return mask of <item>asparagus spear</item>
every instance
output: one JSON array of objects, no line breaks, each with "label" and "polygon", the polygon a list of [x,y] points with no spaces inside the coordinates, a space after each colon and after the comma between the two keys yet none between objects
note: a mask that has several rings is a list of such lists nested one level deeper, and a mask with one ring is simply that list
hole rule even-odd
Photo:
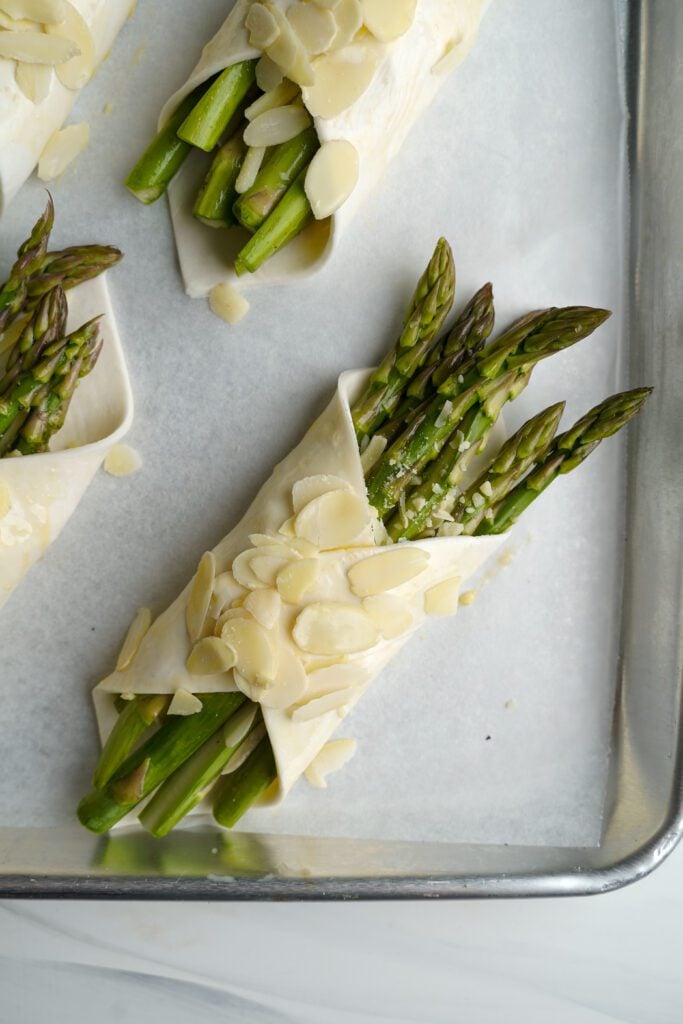
[{"label": "asparagus spear", "polygon": [[213,806],[214,817],[219,824],[225,827],[233,827],[254,802],[274,781],[277,775],[275,762],[269,739],[265,737],[241,767],[223,779],[218,789]]},{"label": "asparagus spear", "polygon": [[568,307],[561,309],[550,309],[530,314],[520,320],[476,357],[474,367],[466,374],[452,375],[445,380],[423,414],[383,454],[373,470],[367,485],[369,500],[383,518],[398,504],[401,495],[415,473],[420,473],[426,464],[437,456],[457,425],[472,406],[487,399],[497,388],[501,377],[511,371],[526,373],[539,361],[574,344],[594,331],[610,314],[605,310],[582,307]]},{"label": "asparagus spear", "polygon": [[77,813],[81,823],[91,831],[98,833],[107,831],[188,759],[238,709],[245,699],[241,693],[212,693],[199,696],[202,702],[202,710],[187,717],[175,716],[167,718],[163,727],[137,749],[130,754],[102,789],[95,789],[80,802]]},{"label": "asparagus spear", "polygon": [[92,245],[76,246],[53,252],[47,254],[41,266],[28,283],[26,310],[29,311],[35,307],[42,296],[59,285],[66,291],[96,277],[118,263],[124,256],[117,247]]},{"label": "asparagus spear", "polygon": [[167,695],[153,695],[149,696],[138,696],[125,704],[104,746],[93,776],[93,784],[96,789],[101,789],[106,785],[128,756],[139,739],[166,714],[171,697]]},{"label": "asparagus spear", "polygon": [[182,166],[192,148],[190,144],[180,138],[177,133],[180,127],[209,87],[207,82],[184,99],[157,134],[140,158],[125,180],[125,186],[141,202],[147,205],[153,203],[165,193],[170,183]]},{"label": "asparagus spear", "polygon": [[67,310],[66,298],[63,288],[58,285],[39,299],[35,309],[19,335],[7,358],[5,373],[0,379],[0,395],[5,393],[18,376],[32,367],[40,357],[45,349],[63,335],[66,326]]},{"label": "asparagus spear", "polygon": [[484,519],[476,530],[477,535],[501,533],[508,529],[540,494],[560,475],[569,472],[584,461],[603,439],[616,433],[639,412],[651,392],[652,388],[640,388],[610,397],[592,409],[569,430],[557,437],[538,466],[529,473],[494,507],[494,516],[492,520]]},{"label": "asparagus spear", "polygon": [[220,149],[211,166],[203,186],[198,195],[193,210],[194,216],[208,226],[215,227],[230,227],[237,223],[232,208],[238,196],[235,186],[247,149],[242,137],[243,125]]},{"label": "asparagus spear", "polygon": [[34,226],[30,236],[19,248],[16,261],[11,269],[9,278],[0,289],[0,335],[4,332],[22,309],[26,299],[28,283],[33,274],[39,270],[44,259],[54,221],[54,208],[51,196],[48,195],[48,201],[45,210]]},{"label": "asparagus spear", "polygon": [[299,234],[312,219],[313,214],[304,190],[305,169],[298,176],[275,208],[238,254],[235,263],[235,270],[238,275],[255,272],[265,261],[273,256]]},{"label": "asparagus spear", "polygon": [[242,225],[252,231],[257,230],[276,206],[300,172],[306,168],[319,145],[316,129],[312,125],[294,138],[273,148],[267,156],[252,187],[235,200],[234,215]]},{"label": "asparagus spear", "polygon": [[455,286],[455,271],[451,248],[445,239],[440,238],[429,263],[418,284],[408,309],[401,334],[396,345],[371,376],[365,391],[354,407],[352,414],[358,440],[375,433],[385,419],[391,416],[398,406],[409,381],[428,356],[453,302]]},{"label": "asparagus spear", "polygon": [[214,148],[227,129],[229,124],[255,83],[255,72],[256,60],[247,60],[229,67],[216,78],[187,115],[177,129],[178,138],[207,152]]}]

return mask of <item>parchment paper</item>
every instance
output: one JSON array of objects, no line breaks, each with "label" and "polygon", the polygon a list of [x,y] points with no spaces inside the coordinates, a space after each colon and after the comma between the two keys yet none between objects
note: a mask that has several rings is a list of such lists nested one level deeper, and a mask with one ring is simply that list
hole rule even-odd
[{"label": "parchment paper", "polygon": [[[250,293],[252,312],[232,330],[182,293],[164,204],[143,210],[118,184],[152,131],[158,110],[224,17],[225,2],[202,0],[196,4],[168,3],[167,24],[159,30],[157,5],[142,3],[115,53],[80,100],[74,117],[91,120],[91,147],[55,187],[58,245],[97,239],[122,245],[129,256],[109,280],[137,397],[137,420],[129,438],[146,460],[143,471],[128,479],[97,478],[64,533],[0,615],[3,771],[0,775],[0,824],[10,826],[70,822],[98,752],[89,689],[110,670],[131,617],[140,604],[163,610],[190,577],[200,553],[214,544],[240,515],[275,461],[287,452],[326,403],[339,370],[367,364],[382,354],[400,326],[403,306],[440,233],[452,241],[458,268],[458,308],[485,279],[494,281],[500,327],[526,309],[574,302],[609,306],[616,314],[596,337],[543,364],[507,419],[512,427],[549,402],[568,398],[567,422],[622,384],[626,169],[617,10],[608,0],[495,0],[484,20],[479,43],[415,129],[378,191],[357,217],[332,266],[311,282]],[[555,485],[525,517],[510,543],[512,562],[481,587],[476,602],[452,620],[431,622],[343,725],[360,743],[355,759],[320,792],[301,783],[279,810],[251,812],[248,827],[286,833],[586,846],[599,840],[614,690],[619,619],[623,440],[604,445],[579,472]],[[40,186],[26,187],[0,225],[1,269],[43,206]]]}]

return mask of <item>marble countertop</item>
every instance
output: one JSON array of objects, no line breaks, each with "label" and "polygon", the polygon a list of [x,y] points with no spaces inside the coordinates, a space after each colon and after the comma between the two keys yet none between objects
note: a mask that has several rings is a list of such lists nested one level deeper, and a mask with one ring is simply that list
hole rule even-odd
[{"label": "marble countertop", "polygon": [[630,887],[598,897],[530,901],[310,904],[203,904],[35,902],[0,902],[0,1024],[32,1024],[49,1020],[104,1024],[235,1022],[239,1024],[453,1024],[617,1024],[680,1024],[683,1001],[683,972],[680,959],[680,922],[683,917],[683,849],[679,849],[652,875]]}]

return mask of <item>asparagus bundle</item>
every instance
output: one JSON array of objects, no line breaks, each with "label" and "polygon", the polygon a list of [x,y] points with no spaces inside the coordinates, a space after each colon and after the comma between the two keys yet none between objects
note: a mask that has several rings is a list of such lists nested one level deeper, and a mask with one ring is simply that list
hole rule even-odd
[{"label": "asparagus bundle", "polygon": [[[312,780],[319,780],[325,741],[362,691],[356,674],[369,668],[375,675],[419,622],[418,606],[428,615],[454,612],[460,583],[492,551],[485,543],[502,533],[551,482],[578,466],[602,440],[619,430],[641,409],[650,391],[646,387],[607,399],[565,432],[556,436],[564,404],[555,404],[531,418],[491,456],[473,481],[471,460],[487,441],[504,405],[526,387],[537,362],[585,338],[609,316],[606,310],[572,307],[531,313],[486,345],[494,320],[492,287],[480,288],[448,334],[439,336],[454,299],[455,278],[451,247],[441,238],[410,303],[398,341],[349,407],[340,396],[264,487],[245,523],[202,560],[193,583],[135,646],[95,692],[99,704],[131,687],[109,734],[91,792],[79,805],[80,822],[95,832],[106,831],[152,793],[139,819],[154,835],[163,836],[209,793],[217,823],[230,827],[279,781],[285,789],[313,760]],[[177,651],[189,650],[181,682],[168,690],[168,675],[178,667]],[[293,518],[275,527],[288,510],[282,497],[292,483]],[[294,650],[305,660],[305,673],[291,656]],[[244,548],[245,531],[253,548]],[[317,582],[327,566],[324,585]]]},{"label": "asparagus bundle", "polygon": [[93,370],[100,353],[102,342],[97,318],[66,335],[67,303],[65,291],[98,275],[121,259],[120,250],[94,245],[77,247],[55,252],[48,252],[49,237],[54,223],[54,207],[50,196],[45,211],[20,249],[7,281],[0,288],[0,339],[9,338],[4,371],[0,377],[0,456],[35,454],[47,451],[50,439],[63,425],[78,382]]}]

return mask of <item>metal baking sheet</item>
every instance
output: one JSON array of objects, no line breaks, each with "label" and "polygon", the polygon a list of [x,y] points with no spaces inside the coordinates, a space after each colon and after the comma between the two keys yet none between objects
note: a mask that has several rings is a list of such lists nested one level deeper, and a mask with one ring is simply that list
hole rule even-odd
[{"label": "metal baking sheet", "polygon": [[[245,327],[232,335],[179,293],[164,209],[143,216],[116,185],[149,130],[151,116],[182,71],[176,61],[159,62],[144,5],[79,108],[94,123],[91,150],[55,189],[66,244],[91,228],[134,254],[112,282],[139,402],[134,440],[149,460],[145,473],[126,482],[98,480],[62,539],[11,602],[0,621],[3,650],[5,788],[0,789],[2,891],[8,894],[231,898],[538,894],[600,891],[634,879],[654,866],[673,846],[680,831],[680,582],[681,463],[675,395],[680,392],[681,167],[670,141],[683,101],[683,86],[670,71],[683,40],[683,15],[674,3],[624,4],[534,0],[522,10],[510,0],[496,0],[486,19],[478,48],[411,138],[383,188],[347,240],[343,263],[308,285],[259,295]],[[387,317],[415,274],[415,250],[427,252],[440,231],[455,244],[462,298],[488,273],[496,284],[502,322],[523,304],[579,301],[608,304],[617,311],[605,347],[544,370],[519,417],[563,391],[574,414],[626,379],[657,385],[656,409],[632,432],[627,465],[613,449],[572,492],[549,496],[537,517],[517,533],[515,560],[457,624],[458,687],[465,693],[453,713],[462,769],[458,798],[416,810],[410,834],[400,813],[375,834],[343,813],[353,802],[353,789],[333,788],[325,797],[331,828],[303,836],[294,804],[289,827],[226,836],[209,827],[177,834],[160,843],[138,833],[96,840],[71,822],[70,813],[96,749],[85,697],[89,685],[110,665],[131,610],[144,602],[163,608],[192,570],[196,552],[211,544],[245,506],[259,481],[319,408],[338,369],[363,362],[387,343]],[[205,1],[205,22],[177,11],[184,53],[193,54],[220,21],[222,4]],[[424,639],[392,681],[392,700],[407,701],[424,658]],[[8,222],[17,241],[38,200],[35,185],[24,191]],[[520,774],[505,807],[500,790],[513,782],[522,744],[536,755],[537,783]],[[367,708],[367,765],[372,766],[372,726],[383,714],[384,689]],[[437,660],[428,682],[445,688],[455,681]],[[592,693],[594,715],[579,720],[576,709]],[[592,736],[574,735],[566,723],[587,724]],[[391,763],[376,773],[389,784]],[[427,729],[425,752],[436,739]]]}]

